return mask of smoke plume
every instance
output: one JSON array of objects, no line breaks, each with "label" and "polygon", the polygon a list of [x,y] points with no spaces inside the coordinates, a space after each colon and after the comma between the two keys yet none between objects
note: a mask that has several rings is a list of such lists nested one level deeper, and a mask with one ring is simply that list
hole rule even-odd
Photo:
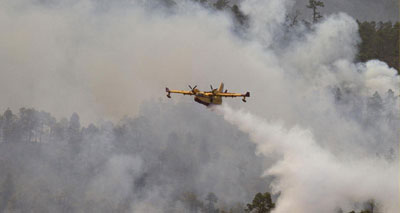
[{"label": "smoke plume", "polygon": [[[256,192],[272,189],[277,200],[276,212],[336,212],[339,208],[345,210],[357,209],[357,204],[372,199],[381,205],[382,212],[399,212],[398,180],[399,96],[397,71],[381,61],[373,60],[363,63],[354,63],[359,39],[357,22],[350,16],[341,12],[328,15],[312,26],[289,26],[285,15],[293,9],[295,2],[291,0],[250,0],[241,2],[239,8],[246,20],[245,24],[240,24],[231,10],[218,11],[197,1],[87,0],[74,1],[2,0],[0,6],[0,110],[32,107],[52,113],[58,120],[43,112],[38,116],[51,123],[47,136],[40,137],[41,145],[33,145],[30,141],[40,141],[27,136],[30,145],[14,143],[21,134],[16,130],[14,137],[1,144],[0,169],[16,175],[6,177],[6,172],[0,178],[16,182],[8,191],[19,191],[20,205],[27,209],[33,206],[41,211],[60,212],[106,212],[128,210],[134,212],[182,212],[186,210],[198,211],[197,201],[213,191],[219,198],[218,206],[228,209],[238,203],[249,202]],[[210,83],[216,87],[222,81],[230,92],[252,92],[246,105],[239,100],[224,99],[234,108],[224,106],[217,108],[217,113],[192,103],[190,98],[174,96],[172,100],[167,100],[164,95],[165,87],[180,89],[197,84],[199,89],[208,90]],[[61,118],[69,116],[77,111],[69,120]]]},{"label": "smoke plume", "polygon": [[[398,212],[398,181],[395,177],[399,174],[397,161],[389,162],[384,159],[373,157],[358,159],[354,159],[350,156],[342,158],[336,156],[316,142],[311,130],[295,126],[288,129],[281,124],[267,121],[259,118],[247,112],[241,111],[236,111],[226,105],[219,109],[224,115],[225,119],[233,124],[237,125],[239,129],[247,133],[257,146],[257,152],[261,155],[267,156],[273,154],[278,154],[280,158],[277,162],[265,171],[264,176],[270,175],[276,177],[276,181],[271,184],[276,193],[281,193],[277,203],[277,209],[273,212],[333,212],[341,207],[346,211],[351,211],[355,202],[373,198],[384,206],[383,212]],[[346,151],[346,154],[351,154],[351,151]]]}]

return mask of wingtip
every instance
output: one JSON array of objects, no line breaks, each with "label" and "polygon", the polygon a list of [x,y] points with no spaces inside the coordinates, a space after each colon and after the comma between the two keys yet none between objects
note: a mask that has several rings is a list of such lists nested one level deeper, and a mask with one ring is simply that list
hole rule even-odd
[{"label": "wingtip", "polygon": [[167,95],[165,95],[169,98],[171,98],[170,93],[170,91],[168,87],[166,87],[166,89]]}]

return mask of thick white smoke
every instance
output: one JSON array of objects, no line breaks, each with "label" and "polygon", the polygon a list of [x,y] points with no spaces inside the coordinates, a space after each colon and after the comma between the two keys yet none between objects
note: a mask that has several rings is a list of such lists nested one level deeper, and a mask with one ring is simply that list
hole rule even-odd
[{"label": "thick white smoke", "polygon": [[[378,60],[355,64],[354,60],[359,40],[357,22],[348,15],[341,13],[328,16],[310,29],[300,26],[290,29],[285,24],[285,13],[291,9],[293,0],[254,0],[244,1],[241,7],[249,19],[249,27],[238,36],[230,13],[210,10],[190,1],[176,1],[176,5],[166,9],[156,1],[125,0],[109,2],[97,0],[59,1],[2,0],[0,6],[0,109],[28,106],[46,110],[59,116],[68,116],[74,111],[79,112],[84,121],[92,121],[98,118],[110,118],[119,119],[125,114],[136,116],[140,105],[146,100],[164,96],[164,87],[183,89],[188,84],[198,84],[200,89],[208,89],[209,83],[215,85],[223,81],[229,91],[250,91],[252,96],[243,107],[262,118],[228,108],[223,109],[226,119],[250,134],[262,155],[274,153],[283,157],[265,173],[277,177],[273,190],[282,192],[277,204],[276,212],[332,212],[341,207],[349,210],[353,203],[373,199],[381,203],[387,212],[398,212],[398,125],[398,104],[390,105],[387,93],[390,88],[397,97],[399,78],[394,70]],[[94,181],[94,185],[116,179],[115,175],[134,179],[136,170],[140,170],[141,163],[130,165],[131,157],[117,157],[110,160],[108,168]],[[373,109],[367,106],[376,90],[384,100],[383,109]],[[150,200],[132,206],[136,212],[162,210],[164,207],[149,207]],[[92,186],[94,194],[99,190],[111,191],[122,187],[118,184],[104,185],[103,190]],[[386,153],[394,149],[394,160],[385,162]],[[157,201],[162,200],[160,194],[148,192]],[[265,122],[263,118],[280,122]],[[240,100],[226,102],[241,104]],[[125,197],[123,190],[118,196]],[[115,164],[118,170],[111,169]],[[125,170],[137,168],[130,172]]]},{"label": "thick white smoke", "polygon": [[344,158],[339,158],[319,145],[316,141],[311,131],[297,126],[287,129],[281,124],[264,120],[242,110],[237,111],[226,105],[218,109],[223,113],[226,120],[237,126],[243,131],[249,133],[251,138],[257,145],[257,150],[260,155],[268,156],[272,154],[277,154],[282,156],[272,167],[265,171],[265,175],[271,175],[276,177],[276,182],[272,185],[276,193],[281,192],[275,212],[279,213],[284,212],[336,212],[340,206],[345,211],[351,211],[355,202],[372,199],[383,205],[382,212],[399,212],[398,175],[398,162],[390,163],[383,159],[374,157],[363,159],[351,160]]},{"label": "thick white smoke", "polygon": [[[353,76],[357,67],[352,64],[358,40],[356,21],[344,14],[332,15],[316,27],[312,32],[304,33],[300,37],[284,35],[285,14],[293,4],[291,0],[277,1],[246,1],[240,6],[249,17],[249,28],[243,40],[234,34],[231,14],[207,10],[191,1],[180,1],[170,10],[163,10],[156,1],[117,1],[113,3],[93,0],[83,0],[74,2],[54,1],[45,2],[22,0],[17,1],[6,0],[1,2],[0,15],[0,28],[3,32],[0,36],[0,53],[1,57],[0,88],[2,99],[0,107],[4,110],[8,107],[34,106],[52,112],[58,116],[68,116],[74,111],[79,112],[84,121],[92,121],[104,117],[118,119],[125,115],[135,115],[141,103],[145,100],[163,96],[164,87],[181,88],[189,84],[198,84],[200,89],[208,89],[209,83],[216,85],[223,81],[228,89],[241,91],[248,90],[258,97],[263,98],[248,104],[251,110],[272,116],[290,118],[295,110],[291,107],[302,101],[295,98],[302,97],[298,89],[303,93],[311,92],[315,83],[324,86],[338,83],[336,79],[329,76],[332,70],[342,73],[344,79],[356,80]],[[378,69],[390,70],[381,63],[371,71],[383,75]],[[309,77],[296,80],[297,75]],[[308,81],[311,79],[322,78],[317,81]],[[361,73],[358,80],[364,81]],[[389,77],[395,79],[389,70]],[[306,84],[299,88],[300,84]]]}]

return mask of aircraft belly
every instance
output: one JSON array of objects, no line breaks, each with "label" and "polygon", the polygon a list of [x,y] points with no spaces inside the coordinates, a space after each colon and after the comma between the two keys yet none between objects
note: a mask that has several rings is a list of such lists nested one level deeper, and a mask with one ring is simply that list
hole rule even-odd
[{"label": "aircraft belly", "polygon": [[204,105],[209,106],[211,104],[218,105],[222,104],[222,98],[218,97],[215,98],[211,100],[209,97],[195,97],[194,100],[199,103]]},{"label": "aircraft belly", "polygon": [[210,104],[210,102],[205,100],[204,99],[204,98],[199,97],[195,97],[194,100],[198,103],[202,104],[206,106],[209,106]]},{"label": "aircraft belly", "polygon": [[222,98],[221,97],[217,97],[213,100],[213,104],[219,105],[222,104]]}]

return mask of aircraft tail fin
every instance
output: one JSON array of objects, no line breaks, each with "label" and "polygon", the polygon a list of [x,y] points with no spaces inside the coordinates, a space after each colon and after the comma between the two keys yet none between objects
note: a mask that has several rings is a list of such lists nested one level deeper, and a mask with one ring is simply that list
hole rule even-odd
[{"label": "aircraft tail fin", "polygon": [[221,83],[218,89],[218,92],[222,93],[224,88],[224,84],[222,83]]}]

